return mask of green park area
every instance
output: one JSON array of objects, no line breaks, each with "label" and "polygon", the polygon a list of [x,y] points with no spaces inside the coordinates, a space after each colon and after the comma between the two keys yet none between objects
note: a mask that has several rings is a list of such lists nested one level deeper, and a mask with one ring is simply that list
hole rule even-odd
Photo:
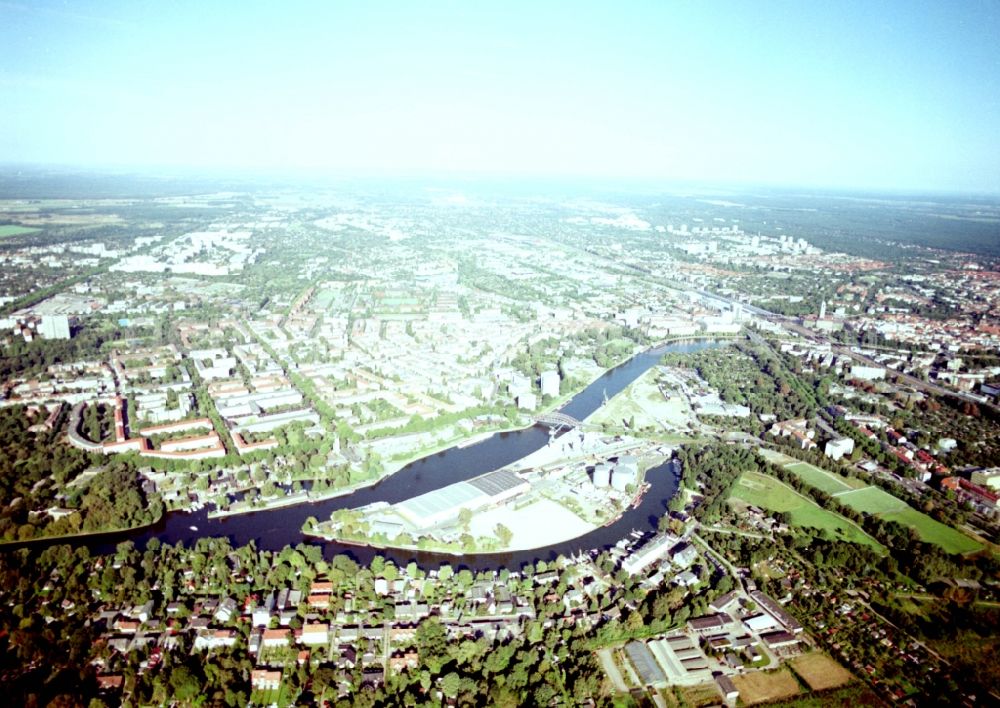
[{"label": "green park area", "polygon": [[842,476],[822,469],[806,462],[795,462],[784,467],[792,472],[806,483],[831,495],[865,487],[865,483],[859,480],[847,478]]},{"label": "green park area", "polygon": [[909,508],[905,502],[877,487],[867,486],[848,493],[836,496],[839,502],[859,512],[877,515],[889,512],[897,512]]},{"label": "green park area", "polygon": [[732,488],[730,499],[737,499],[749,504],[774,513],[789,513],[791,525],[829,531],[832,537],[849,542],[865,544],[882,551],[883,547],[854,523],[835,513],[823,509],[814,502],[773,477],[754,472],[744,472]]},{"label": "green park area", "polygon": [[864,488],[836,495],[837,501],[863,513],[873,514],[886,521],[893,521],[916,530],[921,540],[938,545],[949,553],[968,553],[980,550],[981,545],[966,535],[912,508],[904,502],[876,487],[869,486]]},{"label": "green park area", "polygon": [[907,508],[899,511],[884,513],[879,517],[888,521],[895,521],[905,526],[916,529],[921,539],[926,542],[935,544],[952,553],[972,553],[980,550],[982,546],[970,537],[911,508]]},{"label": "green park area", "polygon": [[0,227],[0,238],[21,235],[38,231],[40,229],[16,225],[2,224]]},{"label": "green park area", "polygon": [[[878,487],[867,485],[862,481],[845,477],[804,462],[793,461],[783,464],[784,468],[798,476],[803,482],[832,496],[839,502],[859,512],[874,515],[886,521],[894,521],[917,531],[922,541],[936,544],[949,553],[970,553],[980,549],[981,545],[966,535],[912,508],[905,502]],[[771,460],[782,464],[778,459]]]}]

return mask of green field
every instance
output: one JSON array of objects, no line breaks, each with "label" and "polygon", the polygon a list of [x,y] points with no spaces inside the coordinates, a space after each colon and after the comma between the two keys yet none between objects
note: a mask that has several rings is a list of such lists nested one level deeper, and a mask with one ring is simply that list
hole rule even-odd
[{"label": "green field", "polygon": [[797,462],[785,465],[785,469],[792,472],[806,483],[831,495],[850,490],[859,486],[864,486],[864,483],[858,482],[852,487],[853,480],[849,480],[838,475],[827,471],[805,462]]},{"label": "green field", "polygon": [[935,520],[928,516],[909,507],[902,510],[880,514],[881,519],[894,521],[915,529],[923,542],[934,543],[948,552],[961,554],[974,552],[981,549],[981,545],[971,538],[952,528]]},{"label": "green field", "polygon": [[856,525],[838,514],[822,509],[813,501],[797,493],[790,487],[772,477],[754,472],[744,472],[731,489],[730,497],[742,500],[749,504],[774,512],[790,512],[792,525],[828,530],[834,538],[849,542],[866,544],[883,551],[883,547]]},{"label": "green field", "polygon": [[758,451],[763,458],[769,462],[782,466],[794,463],[797,461],[793,458],[777,451],[765,448],[760,448]]},{"label": "green field", "polygon": [[877,487],[869,486],[858,490],[839,495],[837,501],[859,512],[873,514],[881,514],[900,511],[909,508],[905,502]]},{"label": "green field", "polygon": [[905,526],[916,530],[921,540],[938,545],[946,551],[952,553],[970,553],[980,549],[982,545],[966,535],[912,508],[904,502],[879,488],[870,486],[859,490],[841,494],[836,497],[837,501],[857,511],[876,515],[881,519],[895,521]]},{"label": "green field", "polygon": [[0,238],[25,234],[38,231],[40,229],[29,227],[25,227],[17,225],[0,225]]},{"label": "green field", "polygon": [[338,291],[323,289],[314,295],[313,302],[314,308],[318,310],[325,310],[329,308],[338,297]]}]

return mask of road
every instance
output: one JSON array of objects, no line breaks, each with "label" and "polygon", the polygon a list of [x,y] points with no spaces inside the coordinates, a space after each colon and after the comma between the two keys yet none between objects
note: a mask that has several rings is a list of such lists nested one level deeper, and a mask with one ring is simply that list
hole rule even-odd
[{"label": "road", "polygon": [[387,620],[385,620],[383,628],[383,655],[382,659],[383,667],[383,681],[387,681],[389,674],[389,662],[391,642],[391,636],[390,632],[391,628],[391,623]]},{"label": "road", "polygon": [[605,648],[597,651],[598,657],[605,671],[611,680],[617,692],[627,693],[629,689],[615,663],[610,649]]},{"label": "road", "polygon": [[[829,345],[834,353],[848,357],[866,366],[879,367],[884,367],[884,365],[861,353],[839,343],[832,342],[825,336],[796,323],[789,318],[777,315],[766,318],[780,324],[786,329],[817,343]],[[981,401],[965,392],[949,389],[928,381],[924,381],[906,373],[893,371],[897,383],[908,385],[917,390],[936,396],[952,396],[975,403],[981,408],[989,409],[1000,415],[1000,407],[990,403]]]},{"label": "road", "polygon": [[726,570],[736,582],[740,588],[744,586],[741,578],[735,567],[723,556],[715,550],[712,546],[696,533],[692,533],[691,538],[699,544],[705,551],[709,559],[721,570]]},{"label": "road", "polygon": [[762,534],[736,529],[726,528],[715,526],[705,526],[704,529],[717,533],[743,536],[756,539],[762,539],[769,538]]},{"label": "road", "polygon": [[[866,366],[880,367],[884,365],[842,344],[833,342],[821,333],[798,324],[794,318],[770,312],[761,308],[743,304],[722,296],[700,291],[700,295],[731,306],[739,304],[746,311],[780,325],[786,329],[816,343],[829,345],[832,351],[839,355],[846,356]],[[987,402],[983,402],[967,393],[946,388],[901,372],[894,372],[897,382],[908,385],[917,390],[937,396],[951,395],[977,404],[981,408],[987,408],[1000,416],[1000,406]]]}]

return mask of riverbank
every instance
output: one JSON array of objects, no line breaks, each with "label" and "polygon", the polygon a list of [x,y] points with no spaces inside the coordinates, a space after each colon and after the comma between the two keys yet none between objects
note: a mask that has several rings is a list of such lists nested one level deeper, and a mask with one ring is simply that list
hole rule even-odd
[{"label": "riverbank", "polygon": [[[366,481],[352,493],[320,502],[307,502],[223,518],[207,519],[207,509],[185,513],[168,512],[157,525],[130,532],[111,533],[63,542],[87,545],[96,554],[113,553],[118,543],[131,540],[141,550],[154,539],[167,544],[192,544],[203,538],[226,537],[236,546],[252,543],[258,548],[275,551],[304,542],[303,527],[310,516],[326,520],[335,510],[357,508],[381,502],[391,504],[505,467],[546,445],[550,438],[549,432],[538,425],[525,425],[496,436],[495,432],[473,446],[453,447],[437,454],[431,453],[390,476]],[[558,554],[571,555],[582,549],[611,547],[633,530],[655,531],[655,520],[662,516],[677,486],[673,475],[653,473],[646,478],[653,485],[637,508],[626,508],[620,518],[577,539],[527,551],[485,552],[467,557],[466,565],[477,571],[553,558]],[[562,412],[581,420],[601,405],[606,394],[610,399],[658,361],[664,352],[663,342],[610,370],[565,405]],[[432,565],[453,557],[445,551],[411,546],[405,549],[377,551],[357,541],[346,543],[318,539],[310,532],[308,541],[321,544],[327,560],[344,552],[365,563],[377,553],[404,565],[412,560]],[[689,340],[666,346],[666,351],[690,352],[715,345],[709,340]],[[60,542],[38,540],[36,547]],[[465,555],[457,546],[450,553]]]},{"label": "riverbank", "polygon": [[[208,519],[217,519],[302,505],[314,504],[338,498],[352,495],[360,491],[373,487],[409,465],[454,448],[464,449],[485,441],[499,433],[514,432],[532,427],[533,423],[516,427],[501,428],[480,433],[471,437],[462,437],[451,439],[434,448],[424,449],[405,459],[384,467],[383,472],[373,478],[344,487],[334,488],[317,493],[305,492],[270,499],[259,505],[243,507],[211,510],[207,514]],[[246,491],[258,487],[248,487]]]},{"label": "riverbank", "polygon": [[[351,517],[337,517],[314,524],[310,520],[303,530],[313,536],[334,542],[365,545],[374,548],[398,550],[413,548],[424,551],[475,555],[531,551],[572,541],[614,523],[628,511],[640,505],[651,486],[646,480],[647,473],[654,467],[662,467],[668,456],[656,444],[640,439],[620,439],[614,436],[583,452],[553,441],[500,469],[518,474],[526,488],[498,503],[490,502],[468,507],[468,518],[460,522],[463,510],[453,506],[451,519],[440,519],[431,526],[420,526],[394,506],[379,504],[358,508]],[[588,471],[589,466],[619,458],[624,454],[637,455],[638,475],[628,488],[594,485]],[[446,492],[429,500],[425,497],[421,504],[433,508],[449,497]],[[396,533],[375,530],[396,524]],[[462,524],[459,532],[453,527]]]},{"label": "riverbank", "polygon": [[536,425],[534,418],[560,409],[611,371],[626,364],[637,356],[668,344],[663,343],[647,350],[638,345],[625,360],[605,368],[598,367],[593,376],[582,385],[551,400],[549,404],[534,411],[523,412],[529,419],[526,423],[495,428],[470,435],[455,436],[434,446],[422,449],[400,460],[394,460],[389,463],[383,463],[385,469],[376,482],[389,476],[413,463],[453,448],[464,449],[485,441],[497,434],[510,433],[528,429]]},{"label": "riverbank", "polygon": [[69,534],[49,535],[26,539],[0,541],[0,551],[36,544],[56,544],[64,541],[68,542],[80,539],[95,539],[103,536],[133,533],[154,527],[162,521],[166,513],[171,512],[165,512],[151,522],[125,527],[106,530],[79,532]]},{"label": "riverbank", "polygon": [[499,427],[466,435],[454,436],[435,445],[415,451],[402,459],[383,462],[383,470],[374,478],[345,487],[332,489],[315,495],[277,497],[260,505],[209,511],[206,518],[218,519],[302,505],[314,504],[351,495],[355,493],[375,486],[408,466],[452,449],[465,449],[486,441],[498,434],[511,433],[529,429],[535,426],[534,416],[558,410],[569,403],[578,395],[615,369],[626,364],[637,356],[646,353],[655,353],[657,349],[664,348],[675,342],[688,341],[697,341],[705,338],[677,338],[662,342],[648,348],[636,346],[628,358],[610,367],[597,369],[593,376],[583,385],[554,399],[547,405],[534,412],[526,423]]},{"label": "riverbank", "polygon": [[330,489],[315,493],[311,492],[301,492],[267,500],[261,505],[220,510],[216,509],[208,512],[207,518],[214,519],[271,510],[293,506],[319,503],[340,497],[351,495],[361,490],[372,486],[381,481],[382,476],[372,480],[367,480],[348,487]]}]

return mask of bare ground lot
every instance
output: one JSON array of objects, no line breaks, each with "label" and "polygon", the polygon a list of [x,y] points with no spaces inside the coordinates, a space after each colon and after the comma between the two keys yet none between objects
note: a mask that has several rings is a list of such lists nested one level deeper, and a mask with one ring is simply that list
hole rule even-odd
[{"label": "bare ground lot", "polygon": [[636,429],[651,428],[675,432],[687,429],[692,419],[692,413],[686,401],[677,394],[666,400],[656,383],[657,371],[654,367],[641,376],[627,388],[610,400],[606,406],[600,408],[587,419],[588,423],[605,424],[621,427],[633,422]]},{"label": "bare ground lot", "polygon": [[734,677],[733,681],[740,693],[741,702],[746,705],[750,705],[790,697],[798,694],[800,690],[799,684],[787,667],[779,670],[767,672],[757,671]]},{"label": "bare ground lot", "polygon": [[854,677],[851,673],[837,662],[822,652],[812,652],[796,658],[790,662],[792,668],[809,686],[814,691],[826,690],[844,685],[852,681]]},{"label": "bare ground lot", "polygon": [[469,528],[473,536],[494,536],[494,528],[501,523],[512,531],[511,543],[503,550],[526,550],[551,545],[576,538],[594,530],[595,526],[589,524],[561,505],[548,499],[541,499],[521,509],[501,508],[475,513]]},{"label": "bare ground lot", "polygon": [[705,706],[715,706],[719,705],[720,699],[720,694],[713,681],[694,686],[676,687],[678,691],[687,705],[696,707]]}]

